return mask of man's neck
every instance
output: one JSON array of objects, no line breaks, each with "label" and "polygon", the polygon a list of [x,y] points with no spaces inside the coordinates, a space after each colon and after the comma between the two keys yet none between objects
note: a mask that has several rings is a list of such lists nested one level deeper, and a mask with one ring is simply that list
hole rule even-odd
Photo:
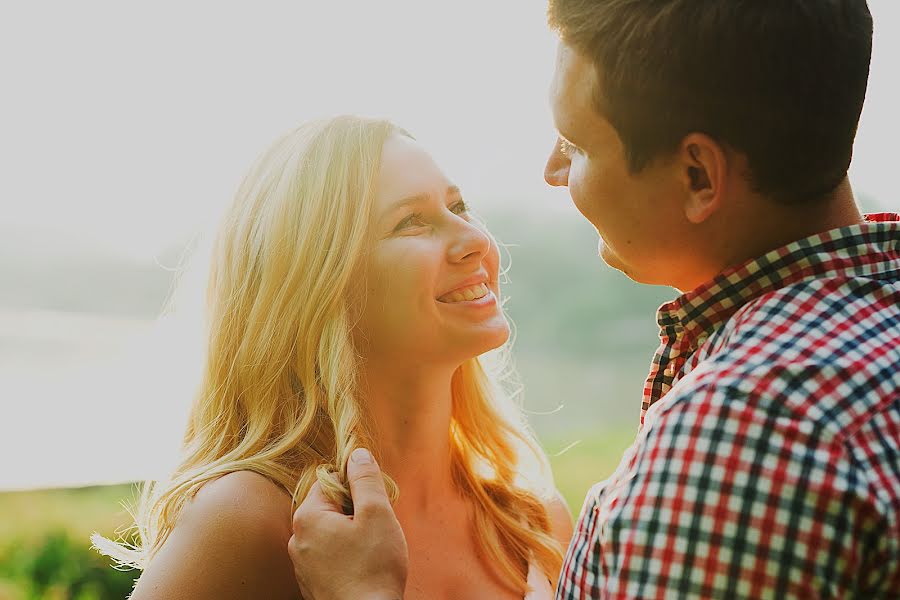
[{"label": "man's neck", "polygon": [[[783,205],[764,200],[768,204],[765,209],[752,216],[759,226],[760,235],[756,238],[751,236],[747,241],[748,251],[745,256],[738,256],[731,264],[738,264],[801,239],[823,232],[860,223],[864,219],[856,204],[853,192],[848,180],[846,178],[828,197],[807,203],[795,205]],[[758,240],[754,246],[754,239]]]},{"label": "man's neck", "polygon": [[688,291],[706,283],[720,273],[796,241],[830,230],[861,223],[864,219],[857,206],[849,181],[845,179],[828,197],[811,202],[794,205],[779,204],[764,198],[753,198],[733,212],[722,215],[722,220],[716,223],[710,223],[709,231],[700,234],[710,241],[711,247],[704,252],[712,258],[705,269],[699,270],[696,277],[677,286],[680,291]]}]

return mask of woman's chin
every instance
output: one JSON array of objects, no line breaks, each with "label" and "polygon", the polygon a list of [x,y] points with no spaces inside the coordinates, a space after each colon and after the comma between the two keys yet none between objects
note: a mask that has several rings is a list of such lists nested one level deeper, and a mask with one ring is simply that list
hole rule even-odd
[{"label": "woman's chin", "polygon": [[500,348],[510,339],[510,327],[504,318],[502,322],[498,322],[488,327],[484,324],[480,327],[458,332],[445,340],[444,350],[438,351],[440,355],[455,362],[463,362]]},{"label": "woman's chin", "polygon": [[473,350],[478,349],[471,354],[474,357],[499,348],[506,344],[510,337],[511,333],[510,327],[505,318],[501,317],[500,321],[486,328],[480,332],[476,340],[473,340]]}]

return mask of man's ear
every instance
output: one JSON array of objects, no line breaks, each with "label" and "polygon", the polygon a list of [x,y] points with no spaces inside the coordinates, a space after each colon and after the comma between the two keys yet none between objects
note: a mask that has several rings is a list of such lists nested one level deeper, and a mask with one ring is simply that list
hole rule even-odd
[{"label": "man's ear", "polygon": [[678,163],[682,173],[686,200],[683,208],[687,220],[694,224],[703,223],[721,207],[727,179],[728,157],[722,145],[707,135],[699,133],[691,133],[682,140],[678,152]]}]

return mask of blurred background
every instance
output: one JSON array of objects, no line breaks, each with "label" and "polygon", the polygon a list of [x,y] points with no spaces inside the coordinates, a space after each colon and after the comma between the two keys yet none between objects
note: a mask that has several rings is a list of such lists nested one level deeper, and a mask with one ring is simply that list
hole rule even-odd
[{"label": "blurred background", "polygon": [[[542,180],[543,161],[556,139],[546,99],[556,41],[545,25],[544,0],[253,3],[3,3],[0,7],[0,62],[4,92],[0,122],[0,599],[125,597],[136,574],[117,572],[88,547],[91,531],[110,535],[131,521],[121,505],[135,498],[135,481],[164,476],[174,459],[189,401],[195,354],[181,324],[158,319],[188,243],[214,223],[250,163],[275,137],[307,119],[346,111],[387,117],[408,129],[426,146],[507,248],[511,265],[507,307],[518,330],[514,351],[525,389],[524,403],[554,466],[557,483],[576,514],[589,485],[609,475],[637,429],[642,384],[657,340],[655,308],[677,294],[671,289],[640,286],[604,266],[596,254],[597,234],[574,210],[565,191],[550,189]],[[892,0],[870,0],[877,32],[868,94],[850,176],[865,211],[898,210],[894,179],[900,94],[891,65],[900,55],[900,5]]]}]

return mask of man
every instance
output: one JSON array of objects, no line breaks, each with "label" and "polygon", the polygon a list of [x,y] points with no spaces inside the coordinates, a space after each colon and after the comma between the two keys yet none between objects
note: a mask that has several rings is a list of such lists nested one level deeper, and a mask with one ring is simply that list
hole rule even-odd
[{"label": "man", "polygon": [[[900,215],[860,215],[846,174],[868,78],[872,25],[865,0],[550,0],[549,19],[561,39],[550,99],[560,140],[547,162],[545,177],[550,185],[567,186],[578,209],[599,231],[603,259],[638,282],[673,286],[685,293],[658,310],[661,340],[644,391],[641,431],[614,475],[590,489],[559,580],[558,598],[845,598],[900,597]],[[379,472],[367,453],[359,450],[348,473],[358,516],[346,517],[327,505],[317,487],[296,511],[290,551],[298,580],[307,598],[401,598],[406,566],[403,539],[382,489]]]}]

